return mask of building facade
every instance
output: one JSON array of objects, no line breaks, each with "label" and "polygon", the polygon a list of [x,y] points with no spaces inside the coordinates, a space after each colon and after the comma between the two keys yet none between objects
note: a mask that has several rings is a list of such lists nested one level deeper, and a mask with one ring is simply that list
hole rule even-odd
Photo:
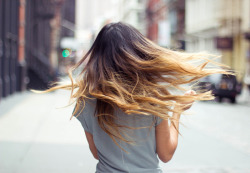
[{"label": "building facade", "polygon": [[60,36],[61,20],[61,10],[64,0],[42,0],[44,1],[36,0],[0,0],[0,13],[1,11],[0,20],[0,100],[5,97],[7,97],[19,91],[23,91],[27,89],[46,89],[51,81],[55,81],[57,77],[58,61],[58,45]]},{"label": "building facade", "polygon": [[[24,29],[23,26],[19,28],[19,21],[23,21],[18,18],[23,18],[22,14],[19,14],[19,0],[7,1],[9,0],[0,0],[0,9],[1,13],[0,18],[0,100],[5,97],[9,96],[17,91],[22,89],[22,81],[20,80],[21,76],[19,76],[19,68],[23,62],[22,57],[17,54],[23,49],[18,50],[22,45],[19,46],[19,41],[24,41],[21,39],[19,40],[19,29],[22,30]],[[20,3],[20,8],[24,4]],[[20,11],[24,12],[23,10]]]},{"label": "building facade", "polygon": [[167,20],[169,21],[170,25],[170,48],[180,50],[185,50],[186,48],[185,25],[185,0],[168,0],[167,3],[167,10],[168,8]]},{"label": "building facade", "polygon": [[228,65],[237,72],[237,76],[238,80],[243,81],[244,76],[246,72],[246,63],[249,50],[249,43],[247,35],[249,32],[250,4],[249,0],[212,0],[208,1],[204,0],[186,0],[186,36],[187,50],[190,51],[209,51],[209,52],[222,55],[221,62]]},{"label": "building facade", "polygon": [[164,0],[148,0],[146,11],[147,19],[147,35],[146,35],[149,39],[163,47],[169,47],[170,45],[170,23],[167,19],[167,2]]},{"label": "building facade", "polygon": [[120,20],[122,21],[130,24],[136,28],[144,35],[146,35],[147,30],[146,25],[147,27],[146,18],[146,12],[145,10],[147,6],[147,1],[143,0],[122,0],[121,3],[122,8],[121,14],[121,18]]},{"label": "building facade", "polygon": [[186,30],[186,45],[187,51],[193,52],[200,51],[208,51],[215,54],[220,53],[216,47],[216,45],[214,41],[215,38],[218,34],[219,21],[217,20],[217,16],[216,12],[218,11],[218,5],[217,0],[212,0],[208,1],[204,0],[186,0],[186,5],[185,3],[186,10],[185,14],[186,18],[186,22],[185,26]]},{"label": "building facade", "polygon": [[76,33],[75,37],[82,43],[81,49],[85,49],[88,48],[99,31],[105,24],[112,22],[116,22],[120,21],[125,22],[134,26],[141,32],[145,34],[146,29],[145,24],[145,12],[146,0],[104,0],[106,1],[100,0],[94,0],[90,1],[86,0],[76,0]]},{"label": "building facade", "polygon": [[[242,25],[242,29],[244,36],[242,38],[244,47],[243,50],[243,54],[245,54],[246,70],[245,68],[244,79],[244,83],[246,83],[249,87],[250,83],[250,1],[248,0],[243,0],[242,4],[243,8],[243,15],[242,13],[243,18]],[[243,61],[244,63],[244,60]]]}]

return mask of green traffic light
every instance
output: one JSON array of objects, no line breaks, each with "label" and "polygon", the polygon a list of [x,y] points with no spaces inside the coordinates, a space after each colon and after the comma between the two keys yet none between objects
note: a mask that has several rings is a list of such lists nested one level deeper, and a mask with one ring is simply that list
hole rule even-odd
[{"label": "green traffic light", "polygon": [[63,58],[64,57],[68,57],[70,54],[69,50],[65,49],[67,50],[63,50],[62,53]]}]

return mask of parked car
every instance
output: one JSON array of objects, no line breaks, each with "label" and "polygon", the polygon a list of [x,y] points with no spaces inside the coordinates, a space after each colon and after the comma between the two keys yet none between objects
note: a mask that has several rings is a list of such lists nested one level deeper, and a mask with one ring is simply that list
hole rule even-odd
[{"label": "parked car", "polygon": [[212,90],[213,95],[217,97],[219,102],[221,102],[223,98],[227,98],[230,99],[231,102],[234,103],[236,102],[236,96],[241,93],[242,85],[241,83],[237,81],[236,76],[232,75],[218,74],[214,74],[201,79],[199,82],[198,87],[199,85],[199,89],[206,90]]}]

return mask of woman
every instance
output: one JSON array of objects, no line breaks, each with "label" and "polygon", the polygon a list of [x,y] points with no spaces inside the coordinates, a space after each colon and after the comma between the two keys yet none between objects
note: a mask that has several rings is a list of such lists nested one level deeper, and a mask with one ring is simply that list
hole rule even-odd
[{"label": "woman", "polygon": [[[76,116],[83,126],[89,145],[90,150],[95,158],[99,160],[96,169],[97,173],[139,172],[146,173],[155,173],[162,172],[158,164],[160,160],[167,163],[172,157],[176,149],[178,141],[178,133],[180,114],[191,107],[192,103],[196,100],[209,100],[213,98],[210,92],[200,92],[188,91],[183,95],[172,94],[178,91],[187,91],[182,86],[206,76],[215,73],[228,73],[219,69],[206,69],[204,68],[209,62],[214,63],[207,58],[208,54],[191,54],[178,52],[163,48],[155,44],[147,39],[132,26],[120,22],[106,25],[102,28],[92,46],[85,56],[76,64],[73,70],[85,65],[75,81],[72,78],[72,70],[69,74],[72,83],[68,85],[61,85],[53,87],[46,91],[52,91],[58,89],[71,89],[72,93],[71,98],[75,99],[76,105],[72,116]],[[189,61],[197,63],[194,65]]]}]

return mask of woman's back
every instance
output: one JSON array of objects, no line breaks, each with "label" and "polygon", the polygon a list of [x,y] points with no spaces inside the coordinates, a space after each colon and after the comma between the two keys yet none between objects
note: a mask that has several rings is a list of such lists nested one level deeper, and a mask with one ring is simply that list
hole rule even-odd
[{"label": "woman's back", "polygon": [[[194,100],[209,100],[214,99],[210,92],[197,92],[191,91],[181,95],[172,94],[170,91],[184,91],[183,86],[189,83],[214,73],[228,73],[221,69],[205,69],[206,65],[214,61],[208,60],[209,54],[178,52],[163,48],[150,41],[132,26],[120,22],[116,23],[111,23],[103,27],[97,36],[92,46],[83,58],[75,65],[73,70],[69,71],[69,76],[72,84],[55,86],[47,91],[52,91],[58,89],[71,89],[71,98],[76,100],[76,105],[75,110],[72,116],[76,116],[82,124],[92,153],[95,158],[99,160],[97,167],[97,172],[103,173],[108,172],[148,172],[152,173],[161,171],[158,165],[158,158],[164,162],[168,162],[172,157],[176,149],[178,142],[178,132],[180,114],[191,106]],[[83,65],[85,66],[73,81],[72,71]],[[88,97],[91,94],[92,98]]]},{"label": "woman's back", "polygon": [[[115,144],[108,134],[105,133],[99,126],[97,117],[94,116],[96,104],[96,100],[97,99],[94,98],[86,100],[85,105],[84,111],[77,117],[81,123],[85,131],[93,135],[93,139],[98,152],[99,163],[97,165],[97,173],[128,172],[158,173],[162,171],[161,170],[158,164],[159,162],[157,156],[156,150],[155,133],[155,125],[160,124],[160,119],[153,116],[132,115],[128,115],[123,112],[118,108],[115,109],[114,115],[118,124],[133,127],[145,127],[134,130],[132,129],[124,129],[130,136],[135,143],[133,144],[128,144],[122,141],[119,142],[120,147]],[[121,147],[124,149],[119,148]]]}]

